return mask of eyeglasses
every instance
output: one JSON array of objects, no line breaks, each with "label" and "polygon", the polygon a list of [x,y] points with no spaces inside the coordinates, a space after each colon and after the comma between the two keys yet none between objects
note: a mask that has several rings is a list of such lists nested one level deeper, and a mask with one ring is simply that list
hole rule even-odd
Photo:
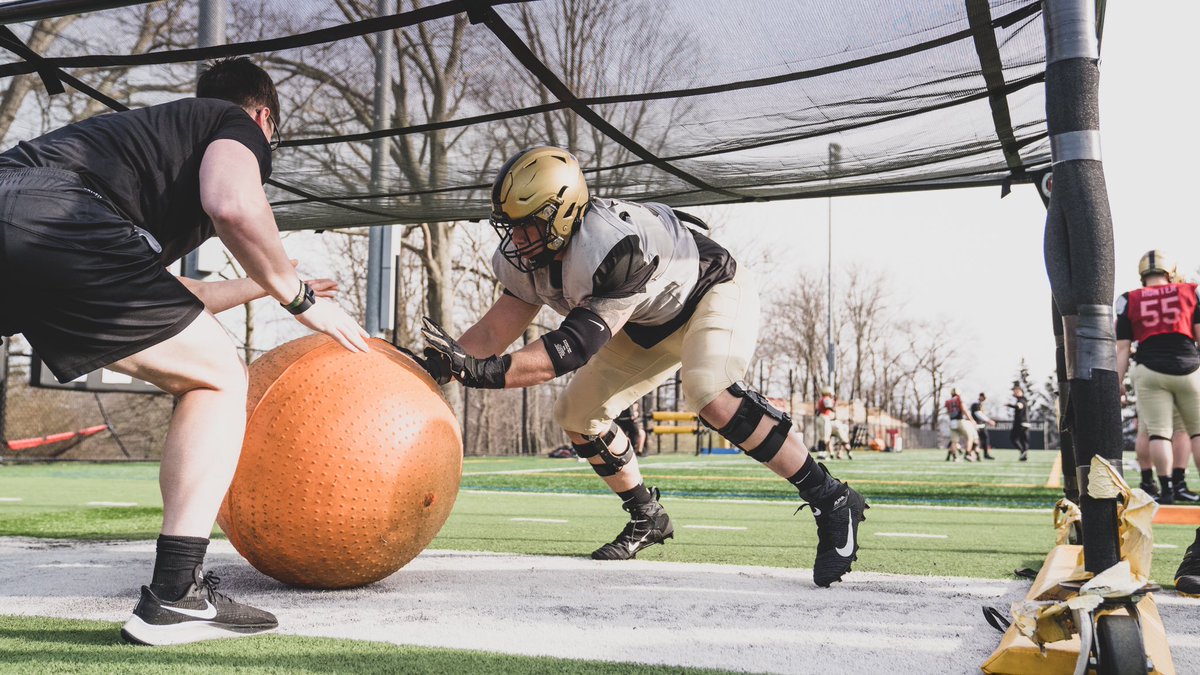
[{"label": "eyeglasses", "polygon": [[280,126],[277,117],[273,115],[269,108],[260,108],[255,111],[256,114],[266,109],[268,117],[271,121],[272,127],[272,132],[269,141],[269,147],[272,152],[278,149],[282,141],[282,136],[280,130]]}]

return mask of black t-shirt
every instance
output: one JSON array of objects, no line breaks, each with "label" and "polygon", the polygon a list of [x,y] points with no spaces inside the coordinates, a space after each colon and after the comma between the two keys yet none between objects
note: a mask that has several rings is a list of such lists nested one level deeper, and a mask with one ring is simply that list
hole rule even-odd
[{"label": "black t-shirt", "polygon": [[982,402],[976,401],[971,404],[970,409],[971,415],[975,421],[981,424],[986,423],[986,417],[983,413],[982,408],[983,407]]},{"label": "black t-shirt", "polygon": [[265,182],[271,172],[271,152],[265,135],[242,108],[226,100],[192,98],[125,112],[104,114],[63,127],[0,153],[0,168],[49,167],[68,170],[79,174],[86,185],[110,200],[132,223],[152,233],[162,246],[162,263],[172,263],[213,235],[213,224],[201,207],[199,189],[199,168],[207,145],[218,139],[233,139],[248,147],[258,159],[261,179]]}]

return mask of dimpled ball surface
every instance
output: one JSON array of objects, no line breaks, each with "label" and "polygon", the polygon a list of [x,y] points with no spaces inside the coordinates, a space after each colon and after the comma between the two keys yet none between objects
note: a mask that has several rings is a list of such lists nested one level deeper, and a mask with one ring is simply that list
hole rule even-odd
[{"label": "dimpled ball surface", "polygon": [[221,508],[217,521],[234,546],[256,569],[284,583],[298,587],[332,589],[362,586],[391,575],[419,554],[437,534],[451,512],[459,487],[462,469],[462,441],[457,420],[432,379],[419,365],[382,340],[372,339],[370,354],[351,353],[324,335],[313,335],[279,346],[250,365],[247,432],[236,474]]}]

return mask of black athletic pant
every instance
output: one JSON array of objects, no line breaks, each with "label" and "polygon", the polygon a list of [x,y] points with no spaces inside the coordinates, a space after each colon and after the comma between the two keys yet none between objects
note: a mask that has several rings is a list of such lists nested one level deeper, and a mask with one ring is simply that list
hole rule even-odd
[{"label": "black athletic pant", "polygon": [[1010,432],[1010,441],[1020,450],[1022,454],[1026,454],[1028,450],[1028,435],[1027,428],[1021,425],[1015,425]]}]

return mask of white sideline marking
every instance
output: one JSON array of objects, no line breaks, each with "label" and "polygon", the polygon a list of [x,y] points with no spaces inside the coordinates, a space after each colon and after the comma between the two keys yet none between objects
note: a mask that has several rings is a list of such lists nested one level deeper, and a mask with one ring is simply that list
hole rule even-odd
[{"label": "white sideline marking", "polygon": [[35,565],[36,568],[108,568],[113,565],[94,563],[48,563],[46,564]]},{"label": "white sideline marking", "polygon": [[[997,513],[1035,514],[1048,512],[1049,508],[1022,508],[954,506],[931,505],[878,504],[872,503],[871,508],[922,510],[936,510],[951,511]],[[592,498],[612,500],[612,494],[592,494],[518,491],[479,489],[460,489],[460,493],[484,495],[510,495],[528,497]],[[727,504],[760,505],[773,505],[788,504],[786,500],[741,499],[708,498],[679,496],[669,496],[672,501],[676,500],[694,502],[709,502]]]},{"label": "white sideline marking", "polygon": [[92,501],[94,502],[89,502],[85,505],[91,506],[110,507],[133,507],[139,505],[135,502],[121,502],[99,501]]},{"label": "white sideline marking", "polygon": [[19,497],[0,497],[0,502],[7,503],[19,502],[23,499]]},{"label": "white sideline marking", "polygon": [[544,523],[559,524],[568,523],[569,521],[565,519],[554,519],[532,518],[527,518],[515,517],[510,519],[511,521],[518,522]]},{"label": "white sideline marking", "polygon": [[708,530],[739,531],[747,530],[749,528],[742,526],[726,526],[704,525],[683,525],[684,528]]},{"label": "white sideline marking", "polygon": [[1165,543],[1155,543],[1152,548],[1159,549],[1177,549],[1178,547],[1177,545]]},{"label": "white sideline marking", "polygon": [[947,539],[949,535],[935,534],[914,533],[892,532],[876,532],[875,535],[885,537],[912,538],[939,539]]}]

